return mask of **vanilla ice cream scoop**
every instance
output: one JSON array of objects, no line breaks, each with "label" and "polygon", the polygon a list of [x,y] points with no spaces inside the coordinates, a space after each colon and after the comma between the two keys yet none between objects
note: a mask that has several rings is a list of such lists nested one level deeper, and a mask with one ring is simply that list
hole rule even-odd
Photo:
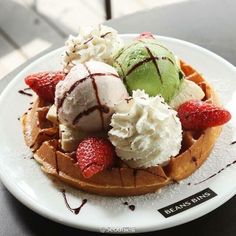
[{"label": "vanilla ice cream scoop", "polygon": [[71,127],[76,127],[83,131],[91,132],[103,130],[107,129],[110,123],[111,116],[114,111],[114,105],[124,98],[128,97],[128,93],[122,81],[119,77],[115,69],[111,66],[102,62],[94,61],[90,61],[83,64],[79,64],[71,69],[71,70],[64,80],[59,82],[56,87],[55,98],[55,103],[60,123],[64,124]]},{"label": "vanilla ice cream scoop", "polygon": [[181,148],[182,132],[181,124],[176,112],[165,103],[163,97],[159,96],[154,97],[150,97],[142,90],[133,91],[132,97],[121,102],[115,106],[115,112],[112,117],[111,122],[112,129],[109,132],[109,139],[115,147],[117,155],[130,166],[133,168],[146,168],[158,165],[162,165],[168,163],[168,162],[172,156],[176,156],[179,152]]}]

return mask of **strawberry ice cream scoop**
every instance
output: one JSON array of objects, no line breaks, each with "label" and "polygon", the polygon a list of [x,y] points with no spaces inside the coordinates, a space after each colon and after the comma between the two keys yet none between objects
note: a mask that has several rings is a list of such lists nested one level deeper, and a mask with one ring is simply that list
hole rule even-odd
[{"label": "strawberry ice cream scoop", "polygon": [[79,128],[80,130],[90,132],[98,131],[107,129],[110,123],[111,116],[114,111],[114,105],[118,103],[121,100],[128,97],[128,93],[122,81],[119,77],[115,69],[109,65],[102,62],[94,61],[90,61],[83,64],[79,64],[72,68],[70,72],[63,81],[59,82],[56,87],[55,98],[55,104],[57,108],[58,118],[60,122],[71,127]]}]

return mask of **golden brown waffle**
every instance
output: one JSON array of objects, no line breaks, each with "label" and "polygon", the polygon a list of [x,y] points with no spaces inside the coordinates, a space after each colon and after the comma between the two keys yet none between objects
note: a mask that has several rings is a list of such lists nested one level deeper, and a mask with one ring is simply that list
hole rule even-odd
[{"label": "golden brown waffle", "polygon": [[[195,170],[199,168],[209,155],[221,131],[221,127],[209,128],[201,132],[196,132],[184,131],[183,137],[182,148],[179,155],[172,158],[168,165],[164,167],[160,166],[144,169],[134,169],[130,168],[121,162],[120,165],[99,173],[88,179],[83,177],[75,157],[75,153],[64,153],[60,147],[60,142],[58,134],[58,127],[55,126],[46,119],[46,115],[49,108],[43,101],[38,98],[34,103],[32,109],[22,117],[23,130],[26,143],[33,150],[35,160],[39,162],[42,166],[43,171],[50,175],[55,177],[68,184],[82,190],[100,195],[111,196],[123,196],[140,195],[153,192],[168,184],[185,178],[192,174]],[[199,85],[205,93],[204,99],[218,106],[218,99],[214,91],[198,72],[194,70],[191,66],[181,62],[181,67],[188,79],[193,81]]]}]

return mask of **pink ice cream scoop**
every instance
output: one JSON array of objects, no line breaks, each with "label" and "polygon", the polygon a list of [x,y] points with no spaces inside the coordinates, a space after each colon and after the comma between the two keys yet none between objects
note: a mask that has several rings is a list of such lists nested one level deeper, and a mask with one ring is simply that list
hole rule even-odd
[{"label": "pink ice cream scoop", "polygon": [[113,67],[102,62],[94,61],[90,61],[83,64],[79,64],[73,67],[64,80],[59,82],[56,87],[55,98],[55,104],[57,108],[57,112],[59,121],[64,124],[73,127],[89,132],[98,131],[107,129],[110,123],[111,116],[114,111],[114,105],[123,99],[129,97],[128,93],[122,81]]}]

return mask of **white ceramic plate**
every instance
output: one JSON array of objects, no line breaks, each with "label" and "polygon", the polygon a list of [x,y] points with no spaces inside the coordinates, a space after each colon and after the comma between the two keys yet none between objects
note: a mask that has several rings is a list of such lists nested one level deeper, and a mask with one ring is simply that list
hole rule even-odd
[{"label": "white ceramic plate", "polygon": [[[23,70],[7,87],[0,97],[0,105],[1,109],[0,122],[0,176],[3,183],[15,197],[32,210],[54,221],[77,228],[95,231],[126,232],[143,232],[164,229],[193,220],[213,210],[231,198],[236,192],[236,165],[232,165],[214,177],[198,185],[188,185],[188,183],[196,183],[216,173],[227,165],[235,160],[236,145],[229,145],[236,140],[236,111],[233,107],[236,102],[236,71],[235,67],[220,57],[209,51],[200,47],[180,40],[164,37],[158,37],[180,57],[193,66],[213,85],[220,95],[224,106],[230,110],[233,118],[225,127],[212,153],[205,164],[189,178],[180,183],[166,187],[161,192],[138,197],[120,198],[107,198],[84,193],[59,184],[55,185],[40,169],[39,165],[30,158],[32,154],[24,144],[20,123],[17,118],[21,116],[28,108],[32,98],[21,95],[16,91],[25,87],[23,80],[25,76],[33,72],[48,70],[56,70],[61,68],[60,62],[62,49],[55,50],[39,59]],[[194,194],[206,188],[213,190],[217,196],[201,204],[169,218],[163,217],[157,210]],[[60,188],[66,188],[69,204],[73,207],[80,205],[82,199],[86,198],[88,201],[81,210],[80,214],[76,215],[69,211],[64,203]],[[135,211],[131,211],[123,202],[127,202],[136,206]],[[137,35],[121,35],[126,40],[130,40]]]}]

